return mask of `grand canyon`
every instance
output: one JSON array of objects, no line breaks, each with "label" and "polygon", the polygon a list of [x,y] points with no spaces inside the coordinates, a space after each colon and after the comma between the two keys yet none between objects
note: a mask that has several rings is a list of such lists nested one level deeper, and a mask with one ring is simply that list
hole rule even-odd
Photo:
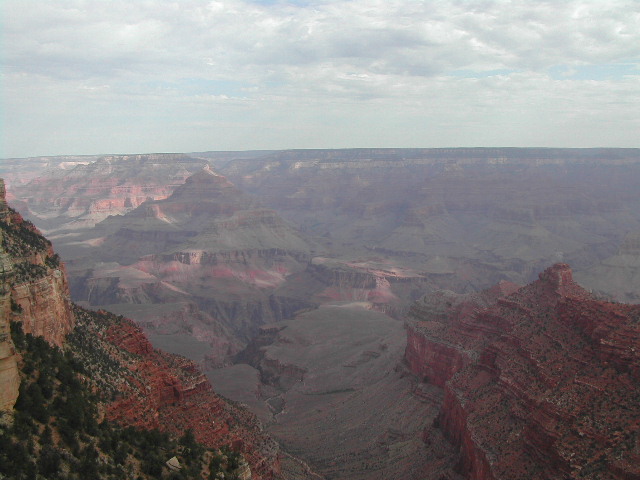
[{"label": "grand canyon", "polygon": [[[459,148],[455,149],[374,149],[265,151],[51,157],[4,160],[0,173],[7,187],[2,189],[2,308],[0,377],[3,411],[24,412],[23,392],[37,380],[23,369],[29,356],[10,325],[72,355],[83,368],[82,381],[96,394],[99,417],[118,427],[161,432],[177,439],[189,430],[208,460],[224,453],[226,473],[237,478],[310,479],[640,479],[640,305],[640,195],[640,149]],[[119,464],[100,449],[103,467],[117,479],[116,467],[140,475],[148,474],[132,453]],[[69,448],[60,438],[54,426],[54,444],[59,451]],[[205,465],[193,478],[211,475],[213,463]],[[163,462],[161,476],[173,475]],[[33,455],[50,449],[43,443]],[[73,471],[72,457],[64,466]]]}]

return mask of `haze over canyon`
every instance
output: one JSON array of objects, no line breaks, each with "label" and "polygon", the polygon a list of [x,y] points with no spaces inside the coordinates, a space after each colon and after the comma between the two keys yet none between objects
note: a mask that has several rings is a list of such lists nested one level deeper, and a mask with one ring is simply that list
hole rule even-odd
[{"label": "haze over canyon", "polygon": [[[179,432],[196,425],[196,438],[213,449],[227,443],[241,451],[251,478],[318,479],[640,479],[640,305],[640,246],[640,149],[455,148],[447,149],[372,149],[264,151],[45,157],[3,160],[0,173],[6,184],[5,223],[10,226],[29,220],[49,241],[32,251],[20,242],[2,244],[6,316],[55,345],[75,340],[80,357],[91,364],[82,344],[99,344],[98,351],[128,351],[116,357],[119,366],[137,372],[125,386],[126,395],[104,406],[107,417],[120,424]],[[5,343],[2,379],[15,394],[4,399],[8,408],[17,401],[19,380],[11,343]],[[21,264],[37,265],[39,284],[19,274]],[[99,388],[107,389],[112,377],[100,378]],[[152,408],[145,399],[145,388],[153,394]],[[63,263],[54,265],[54,250]]]}]

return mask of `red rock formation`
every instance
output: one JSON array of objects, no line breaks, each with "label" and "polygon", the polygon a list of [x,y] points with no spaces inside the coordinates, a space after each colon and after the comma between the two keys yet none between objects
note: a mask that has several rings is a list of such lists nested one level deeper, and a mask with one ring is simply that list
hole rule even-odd
[{"label": "red rock formation", "polygon": [[[164,326],[173,328],[210,344],[212,348],[208,354],[218,365],[229,361],[229,357],[241,349],[263,323],[277,321],[310,304],[306,292],[293,296],[279,294],[275,291],[286,282],[287,277],[305,269],[311,254],[312,244],[271,210],[260,207],[254,199],[240,191],[224,177],[205,167],[191,176],[166,199],[148,202],[123,216],[112,216],[100,224],[102,242],[93,252],[105,263],[72,276],[72,291],[74,298],[97,307],[110,304],[133,304],[133,308],[121,310],[137,321],[145,321],[149,330],[157,332],[157,322],[139,316],[139,305],[151,306],[166,303],[180,306],[183,316],[169,315],[163,319]],[[157,307],[158,318],[164,313],[162,307]]]},{"label": "red rock formation", "polygon": [[0,408],[12,408],[18,395],[19,379],[15,353],[10,335],[10,321],[22,322],[24,332],[42,336],[50,343],[61,346],[65,337],[73,328],[74,320],[70,307],[68,288],[64,270],[48,241],[43,238],[35,227],[6,204],[4,182],[0,178],[0,280]]},{"label": "red rock formation", "polygon": [[0,197],[0,221],[3,236],[2,259],[3,284],[11,291],[12,311],[12,320],[21,322],[26,333],[42,336],[50,343],[61,346],[66,335],[72,330],[74,321],[70,306],[68,286],[64,268],[55,254],[50,242],[42,237],[33,224],[24,220],[22,216],[7,206],[4,195],[4,184],[1,182]]},{"label": "red rock formation", "polygon": [[31,281],[23,282],[13,286],[11,296],[20,307],[21,312],[14,312],[14,319],[22,323],[24,332],[43,337],[51,343],[61,347],[67,334],[73,329],[74,319],[71,311],[68,287],[64,273],[63,268],[55,268],[47,275]]},{"label": "red rock formation", "polygon": [[2,273],[0,280],[0,408],[12,408],[17,396],[19,383],[15,354],[9,335],[10,319],[21,322],[26,333],[42,336],[51,343],[70,348],[88,371],[87,381],[105,402],[106,417],[126,425],[133,425],[142,428],[157,428],[180,435],[190,428],[202,444],[216,448],[226,444],[242,450],[250,465],[255,479],[273,478],[278,471],[278,445],[261,432],[261,428],[255,417],[241,408],[229,404],[214,393],[210,383],[194,364],[186,359],[154,350],[142,331],[129,320],[106,312],[87,312],[71,304],[64,272],[48,241],[28,222],[6,205],[3,184],[0,180],[0,223],[2,238],[0,254]]},{"label": "red rock formation", "polygon": [[[107,404],[106,414],[109,419],[125,425],[132,425],[147,429],[157,428],[180,436],[188,429],[192,430],[197,440],[207,446],[217,448],[223,445],[230,445],[242,451],[250,466],[254,480],[275,478],[279,470],[278,448],[276,443],[263,433],[255,416],[244,409],[231,405],[215,394],[210,383],[193,362],[181,357],[154,350],[143,332],[130,320],[102,311],[95,313],[78,309],[77,313],[84,328],[88,328],[100,341],[96,350],[108,352],[111,362],[116,362],[124,373],[120,377],[115,399]],[[98,317],[87,321],[92,316]]]},{"label": "red rock formation", "polygon": [[450,440],[459,447],[462,455],[462,471],[469,479],[553,479],[576,478],[599,479],[640,479],[640,409],[636,400],[640,397],[640,306],[614,304],[596,300],[574,282],[570,268],[564,264],[557,264],[540,274],[539,280],[474,312],[465,311],[462,306],[472,304],[469,299],[450,303],[441,312],[415,307],[410,325],[406,359],[412,371],[445,388],[438,425]]},{"label": "red rock formation", "polygon": [[412,306],[408,316],[415,321],[409,321],[407,325],[407,346],[405,352],[405,360],[411,371],[430,383],[442,387],[457,372],[477,359],[477,352],[474,347],[480,338],[477,325],[472,325],[473,318],[480,310],[496,303],[500,297],[516,291],[519,287],[509,282],[502,282],[494,287],[478,294],[459,295],[449,291],[440,291],[426,296]]}]

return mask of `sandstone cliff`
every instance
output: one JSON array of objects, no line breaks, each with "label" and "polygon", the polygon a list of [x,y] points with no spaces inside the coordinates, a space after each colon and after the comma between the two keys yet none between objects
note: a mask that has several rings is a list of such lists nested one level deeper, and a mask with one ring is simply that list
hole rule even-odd
[{"label": "sandstone cliff", "polygon": [[0,315],[0,391],[0,407],[11,408],[16,401],[19,382],[15,356],[9,333],[9,321],[21,322],[25,332],[41,336],[51,343],[60,346],[75,324],[71,311],[67,284],[63,268],[53,250],[50,242],[40,236],[38,230],[6,204],[4,182],[0,178]]},{"label": "sandstone cliff", "polygon": [[5,293],[0,295],[0,315],[2,320],[0,323],[0,411],[12,409],[18,397],[20,380],[18,371],[16,354],[14,346],[11,340],[8,318],[10,318],[10,296]]},{"label": "sandstone cliff", "polygon": [[[471,479],[551,479],[578,478],[601,479],[640,479],[640,411],[636,400],[640,397],[640,325],[640,307],[599,301],[573,282],[571,269],[565,264],[558,264],[544,271],[537,281],[510,294],[507,290],[484,305],[472,298],[433,302],[444,308],[425,308],[419,305],[413,310],[405,359],[412,370],[426,380],[444,388],[444,398],[437,426],[460,449],[462,456],[461,472]],[[425,439],[434,427],[425,430]]]},{"label": "sandstone cliff", "polygon": [[[19,380],[15,350],[14,346],[11,340],[9,320],[11,316],[11,299],[9,285],[7,279],[12,267],[11,259],[6,250],[3,241],[0,253],[0,259],[2,276],[0,286],[0,410],[11,409],[15,403],[18,396]],[[3,180],[0,178],[0,214],[4,220],[9,215],[9,209],[5,199],[5,189]]]}]

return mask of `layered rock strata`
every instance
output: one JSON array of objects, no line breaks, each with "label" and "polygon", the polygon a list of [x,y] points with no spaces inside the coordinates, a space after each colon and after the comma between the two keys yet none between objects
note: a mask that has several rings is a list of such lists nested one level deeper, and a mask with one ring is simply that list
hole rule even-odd
[{"label": "layered rock strata", "polygon": [[[76,300],[92,306],[118,306],[121,312],[148,326],[154,333],[177,332],[198,342],[207,342],[211,347],[208,357],[214,363],[223,363],[255,334],[261,324],[280,320],[311,304],[304,295],[293,297],[276,291],[291,274],[304,270],[311,257],[313,245],[271,210],[261,207],[254,199],[240,191],[224,177],[206,167],[190,177],[166,199],[147,202],[125,215],[106,219],[91,234],[97,236],[90,258],[75,261],[72,266],[72,294]],[[162,304],[170,304],[171,315],[157,323],[167,313]],[[147,310],[140,314],[141,304]],[[96,257],[104,262],[95,264]]]},{"label": "layered rock strata", "polygon": [[[4,246],[4,241],[0,253],[0,266],[2,274],[0,286],[0,410],[12,409],[18,396],[19,383],[20,383],[17,365],[15,349],[10,335],[11,299],[9,285],[7,277],[11,273],[12,265],[10,257]],[[9,209],[5,199],[5,190],[4,181],[0,178],[0,215],[3,220],[8,217]]]},{"label": "layered rock strata", "polygon": [[17,364],[17,358],[14,346],[10,336],[10,327],[7,319],[10,318],[10,296],[5,293],[0,296],[0,314],[2,321],[0,321],[0,411],[12,409],[18,397],[20,379]]},{"label": "layered rock strata", "polygon": [[[540,270],[557,261],[569,262],[578,270],[586,269],[614,254],[625,234],[640,230],[640,197],[636,179],[640,170],[640,149],[555,149],[462,148],[458,149],[370,149],[285,151],[250,160],[233,160],[220,170],[241,188],[256,195],[286,218],[293,221],[307,232],[319,235],[330,248],[342,253],[364,248],[382,254],[399,263],[410,262],[415,269],[426,273],[455,275],[460,283],[466,282],[470,287],[467,291],[479,291],[503,279],[523,283],[531,282]],[[617,294],[619,290],[616,283],[608,293]]]},{"label": "layered rock strata", "polygon": [[19,206],[50,233],[64,230],[75,231],[89,228],[110,215],[124,214],[148,200],[165,198],[190,175],[201,168],[207,162],[180,154],[147,154],[118,156],[88,157],[83,161],[69,162],[51,165],[49,169],[35,176],[26,175],[26,181],[17,174],[10,184],[13,198],[19,201]]},{"label": "layered rock strata", "polygon": [[10,321],[21,322],[25,332],[44,337],[50,343],[61,346],[66,335],[72,330],[74,323],[64,270],[53,250],[50,242],[43,238],[35,227],[6,204],[4,182],[0,178],[0,354],[0,407],[5,408],[12,408],[17,397],[19,381],[15,352],[10,337]]},{"label": "layered rock strata", "polygon": [[617,479],[640,478],[640,410],[636,401],[640,396],[640,323],[640,307],[597,301],[573,281],[571,269],[565,264],[557,264],[541,273],[537,281],[510,294],[494,299],[491,305],[478,305],[477,300],[445,302],[440,312],[419,307],[414,310],[410,326],[406,359],[413,372],[444,388],[444,397],[437,425],[462,453],[461,471],[469,479],[562,479],[566,478]]}]

